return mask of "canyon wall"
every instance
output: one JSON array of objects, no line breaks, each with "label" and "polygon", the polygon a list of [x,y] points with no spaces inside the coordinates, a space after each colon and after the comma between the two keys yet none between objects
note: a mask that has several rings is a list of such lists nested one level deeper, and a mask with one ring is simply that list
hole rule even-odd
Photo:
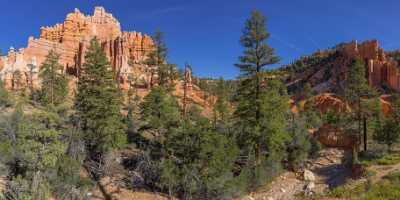
[{"label": "canyon wall", "polygon": [[371,41],[367,41],[360,44],[355,41],[351,43],[344,46],[344,54],[349,58],[353,58],[358,57],[364,60],[367,66],[367,73],[368,79],[370,86],[375,87],[381,87],[385,85],[398,92],[400,92],[400,81],[399,64],[393,59],[385,54],[384,50],[380,47],[378,41],[373,40]]},{"label": "canyon wall", "polygon": [[42,27],[40,30],[40,38],[29,37],[27,47],[17,50],[11,47],[7,55],[0,57],[0,78],[4,81],[6,88],[17,90],[25,87],[30,84],[36,87],[41,84],[38,78],[39,68],[51,49],[60,55],[59,63],[64,66],[65,72],[75,76],[79,75],[79,69],[84,61],[84,57],[90,41],[95,36],[99,41],[110,62],[116,77],[120,82],[123,89],[128,89],[131,80],[135,80],[143,85],[148,85],[150,80],[150,70],[148,66],[142,64],[145,59],[147,54],[154,48],[153,42],[150,36],[136,32],[125,32],[121,31],[120,23],[114,18],[112,14],[106,12],[104,8],[100,7],[96,7],[92,16],[87,16],[83,14],[77,9],[72,13],[68,14],[64,22],[51,27]]}]

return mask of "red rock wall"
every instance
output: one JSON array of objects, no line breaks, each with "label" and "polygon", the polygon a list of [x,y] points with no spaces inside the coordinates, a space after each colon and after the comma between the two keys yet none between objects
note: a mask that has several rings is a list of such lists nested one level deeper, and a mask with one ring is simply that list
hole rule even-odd
[{"label": "red rock wall", "polygon": [[[135,32],[122,32],[119,23],[111,14],[106,12],[103,7],[96,7],[92,16],[87,16],[83,14],[77,9],[72,13],[68,14],[63,24],[57,24],[52,27],[42,27],[40,33],[40,38],[36,39],[30,37],[26,48],[18,50],[11,49],[7,56],[0,58],[0,78],[5,80],[7,88],[11,88],[13,76],[12,75],[15,71],[19,71],[23,74],[28,74],[30,70],[28,66],[35,66],[34,75],[34,79],[35,85],[40,85],[40,80],[37,79],[38,68],[45,59],[50,49],[55,51],[61,56],[59,61],[65,68],[66,72],[72,75],[79,75],[79,69],[84,61],[84,57],[90,40],[95,37],[99,40],[110,62],[115,73],[116,78],[120,79],[124,90],[129,86],[127,76],[140,76],[146,81],[148,76],[146,68],[142,63],[146,59],[146,55],[153,49],[153,43],[151,37]],[[23,79],[28,79],[24,75]],[[22,81],[28,83],[28,80]]]},{"label": "red rock wall", "polygon": [[362,59],[366,62],[368,71],[368,78],[370,86],[376,87],[380,87],[384,84],[386,84],[393,89],[400,92],[400,80],[399,67],[398,63],[386,55],[383,49],[379,47],[378,41],[374,40],[368,41],[358,45],[356,41],[349,44],[344,47],[344,51],[345,55],[349,58],[353,58],[358,57]]}]

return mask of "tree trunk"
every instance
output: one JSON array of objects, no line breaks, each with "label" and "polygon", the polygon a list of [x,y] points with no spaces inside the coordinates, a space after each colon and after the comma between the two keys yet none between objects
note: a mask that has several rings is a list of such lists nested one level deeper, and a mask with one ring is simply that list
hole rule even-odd
[{"label": "tree trunk", "polygon": [[367,139],[368,141],[367,134],[368,136],[367,129],[367,120],[365,116],[363,118],[363,129],[364,135],[363,133],[364,137],[364,151],[367,151]]}]

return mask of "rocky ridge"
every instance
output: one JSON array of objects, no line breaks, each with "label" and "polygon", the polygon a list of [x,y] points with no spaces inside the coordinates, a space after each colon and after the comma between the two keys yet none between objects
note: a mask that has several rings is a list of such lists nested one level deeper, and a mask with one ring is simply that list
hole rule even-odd
[{"label": "rocky ridge", "polygon": [[334,48],[323,51],[319,51],[310,56],[303,57],[297,61],[283,68],[283,70],[289,72],[289,77],[287,80],[287,85],[292,91],[301,88],[306,82],[310,83],[314,91],[318,93],[330,92],[337,93],[343,89],[343,83],[346,78],[349,67],[355,58],[360,58],[365,62],[366,74],[370,86],[381,89],[386,87],[399,92],[400,90],[400,75],[399,70],[400,66],[397,60],[393,58],[393,53],[385,52],[380,46],[378,40],[372,40],[370,41],[366,41],[361,44],[355,41],[338,45]]},{"label": "rocky ridge", "polygon": [[[115,77],[119,82],[122,90],[126,91],[130,88],[134,88],[139,96],[143,97],[148,94],[151,85],[157,85],[157,75],[153,73],[154,68],[143,63],[148,55],[154,48],[153,40],[150,36],[137,32],[130,32],[122,31],[120,23],[112,14],[107,12],[103,7],[95,7],[94,11],[92,15],[86,15],[82,13],[77,9],[67,15],[63,23],[52,26],[40,27],[40,38],[29,37],[28,43],[26,48],[22,48],[17,50],[11,47],[6,56],[0,56],[0,78],[5,83],[5,87],[10,90],[19,91],[31,86],[34,88],[40,87],[39,70],[41,64],[45,61],[46,57],[51,50],[55,51],[60,56],[59,63],[64,67],[64,71],[71,77],[70,84],[71,93],[73,96],[76,86],[76,82],[81,67],[85,60],[85,55],[91,39],[95,37],[99,40],[103,49],[109,60]],[[182,81],[176,81],[174,95],[181,99],[184,93],[185,86],[187,96],[189,103],[194,103],[208,109],[215,99],[211,98],[205,98],[207,94],[192,84],[192,71],[188,69],[185,75],[187,82],[185,85]]]},{"label": "rocky ridge", "polygon": [[[106,12],[103,7],[96,7],[92,16],[83,15],[77,8],[74,12],[67,15],[64,22],[51,27],[41,27],[39,38],[30,37],[28,41],[27,47],[17,50],[11,47],[7,55],[0,58],[0,77],[5,83],[6,88],[16,90],[21,89],[32,83],[36,88],[40,83],[38,76],[39,68],[45,59],[49,51],[52,50],[59,54],[60,58],[59,62],[64,66],[64,70],[69,74],[75,76],[79,75],[79,70],[84,61],[84,57],[90,40],[95,37],[99,40],[111,64],[116,76],[120,81],[123,89],[128,89],[129,85],[128,77],[132,76],[141,81],[142,84],[146,84],[150,81],[149,68],[141,63],[145,60],[147,55],[154,47],[153,42],[150,36],[136,32],[127,32],[121,31],[120,23],[114,18],[112,14]],[[15,79],[18,75],[18,80]]]}]

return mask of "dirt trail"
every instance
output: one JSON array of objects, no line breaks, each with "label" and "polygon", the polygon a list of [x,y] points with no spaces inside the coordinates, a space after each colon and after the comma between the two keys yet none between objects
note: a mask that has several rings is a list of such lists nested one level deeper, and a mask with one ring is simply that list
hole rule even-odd
[{"label": "dirt trail", "polygon": [[[320,194],[325,192],[327,189],[335,187],[342,184],[350,177],[351,173],[350,169],[345,166],[351,157],[350,152],[333,148],[328,148],[321,151],[318,158],[308,162],[306,168],[314,174],[315,178],[313,192]],[[292,172],[286,172],[265,187],[254,193],[240,200],[293,200],[296,198],[296,194],[302,193],[309,182],[303,180],[303,175],[297,175]]]},{"label": "dirt trail", "polygon": [[400,163],[398,163],[394,165],[384,166],[371,166],[369,169],[373,170],[377,172],[374,176],[370,177],[370,179],[373,184],[378,182],[383,179],[383,177],[391,173],[396,172],[400,172]]},{"label": "dirt trail", "polygon": [[400,172],[400,163],[396,163],[398,164],[390,165],[373,165],[367,168],[370,170],[377,172],[374,175],[367,178],[364,178],[348,183],[345,187],[351,188],[355,188],[360,185],[366,183],[367,181],[371,181],[372,184],[375,184],[382,180],[385,176],[395,172]]}]

